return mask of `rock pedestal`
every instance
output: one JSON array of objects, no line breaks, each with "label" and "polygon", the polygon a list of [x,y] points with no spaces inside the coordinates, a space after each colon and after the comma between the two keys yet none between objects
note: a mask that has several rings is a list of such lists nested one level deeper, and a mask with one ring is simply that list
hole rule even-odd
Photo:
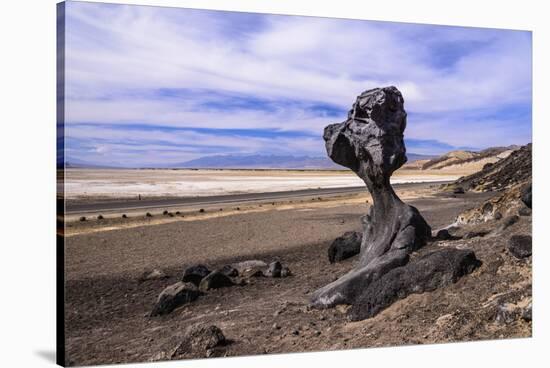
[{"label": "rock pedestal", "polygon": [[408,262],[410,253],[424,245],[431,235],[431,228],[420,214],[417,209],[401,201],[390,184],[390,178],[393,172],[403,165],[407,160],[403,137],[407,115],[404,109],[404,100],[399,90],[393,86],[364,91],[357,99],[344,122],[327,126],[324,131],[324,138],[328,155],[333,161],[352,170],[363,180],[373,199],[373,203],[365,219],[359,262],[356,268],[341,278],[315,292],[311,300],[313,306],[321,308],[332,307],[338,304],[354,304],[368,286],[387,272]]}]

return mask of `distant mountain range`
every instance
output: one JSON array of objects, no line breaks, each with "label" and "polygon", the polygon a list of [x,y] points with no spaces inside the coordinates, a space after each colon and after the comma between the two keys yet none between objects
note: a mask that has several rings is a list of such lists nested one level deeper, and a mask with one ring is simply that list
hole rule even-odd
[{"label": "distant mountain range", "polygon": [[[180,163],[152,166],[128,167],[124,168],[157,168],[174,169],[178,168],[199,169],[285,169],[316,170],[346,170],[343,166],[337,165],[327,157],[320,157],[285,155],[222,155],[206,156]],[[462,167],[468,165],[480,169],[485,163],[493,163],[503,158],[520,147],[515,145],[506,147],[494,147],[479,151],[470,151],[460,150],[452,151],[442,155],[424,155],[412,153],[407,153],[408,160],[402,169],[426,170],[450,169]],[[110,166],[91,163],[78,159],[68,158],[65,167],[70,168],[123,168],[123,166],[110,165]]]},{"label": "distant mountain range", "polygon": [[[330,170],[345,169],[345,168],[332,162],[328,157],[295,156],[291,155],[216,155],[212,156],[207,156],[180,163],[152,167],[142,166],[134,168],[164,168],[217,169],[303,169]],[[113,165],[109,166],[91,163],[79,159],[69,158],[64,166],[67,168],[123,168]],[[438,156],[423,155],[412,153],[407,153],[408,162],[413,162],[419,160],[428,160]]]},{"label": "distant mountain range", "polygon": [[[176,168],[192,168],[233,169],[326,169],[345,169],[344,167],[336,164],[327,157],[293,156],[291,155],[286,156],[280,155],[249,155],[245,156],[237,155],[217,155],[213,156],[207,156],[170,166]],[[410,162],[422,159],[430,159],[436,156],[421,155],[412,153],[407,153],[408,161]]]},{"label": "distant mountain range", "polygon": [[[65,164],[66,169],[67,168],[92,168],[99,169],[106,168],[104,169],[111,168],[120,168],[116,166],[110,166],[91,163],[83,160],[75,159],[68,159]],[[62,166],[58,161],[58,169]]]}]

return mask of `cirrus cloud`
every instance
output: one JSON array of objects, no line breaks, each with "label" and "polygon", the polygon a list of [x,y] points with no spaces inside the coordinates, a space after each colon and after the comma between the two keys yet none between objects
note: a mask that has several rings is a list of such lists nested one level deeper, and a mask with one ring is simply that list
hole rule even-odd
[{"label": "cirrus cloud", "polygon": [[[441,153],[441,147],[482,147],[525,143],[531,140],[531,32],[288,16],[92,3],[68,2],[66,10],[66,91],[65,118],[69,157],[128,165],[179,162],[202,155],[239,152],[266,153],[293,149],[300,154],[323,155],[322,130],[326,124],[343,120],[355,96],[365,89],[383,85],[395,85],[404,93],[409,118],[406,138],[420,142],[438,142],[430,147],[423,144],[424,153]],[[263,137],[233,134],[230,143],[222,131],[239,130],[264,132]],[[170,148],[170,155],[160,153],[163,145]],[[142,148],[131,144],[139,138]]]}]

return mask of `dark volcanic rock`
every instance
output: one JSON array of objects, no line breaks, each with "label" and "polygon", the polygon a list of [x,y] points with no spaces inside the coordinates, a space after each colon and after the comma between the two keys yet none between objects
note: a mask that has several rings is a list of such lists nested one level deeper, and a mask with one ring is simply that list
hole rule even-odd
[{"label": "dark volcanic rock", "polygon": [[452,248],[447,248],[432,252],[413,260],[404,266],[392,269],[372,283],[362,291],[351,308],[348,315],[351,320],[361,320],[372,317],[396,301],[414,293],[420,293],[437,289],[455,282],[461,277],[471,272],[482,264],[471,250],[463,250]]},{"label": "dark volcanic rock", "polygon": [[281,270],[280,277],[282,278],[286,277],[291,276],[291,272],[289,268],[287,267],[283,267]]},{"label": "dark volcanic rock", "polygon": [[225,265],[218,271],[229,277],[237,277],[239,274],[238,270],[231,265]]},{"label": "dark volcanic rock", "polygon": [[215,289],[225,287],[233,286],[234,284],[232,280],[229,277],[218,271],[212,271],[209,275],[202,279],[199,286],[199,290],[203,291],[207,291],[211,289]]},{"label": "dark volcanic rock", "polygon": [[461,187],[455,187],[453,191],[454,194],[464,194],[465,192],[463,188]]},{"label": "dark volcanic rock", "polygon": [[195,301],[199,297],[200,293],[193,284],[189,284],[182,282],[177,283],[169,286],[164,289],[159,296],[155,305],[151,313],[152,316],[164,315],[170,313],[179,306]]},{"label": "dark volcanic rock", "polygon": [[362,234],[359,232],[346,232],[341,236],[335,239],[329,247],[328,252],[328,257],[330,263],[338,262],[354,256],[360,253],[362,237]]},{"label": "dark volcanic rock", "polygon": [[434,238],[437,240],[450,240],[454,239],[454,238],[447,229],[440,229],[436,234]]},{"label": "dark volcanic rock", "polygon": [[532,186],[530,183],[529,185],[525,187],[521,194],[521,199],[524,204],[529,208],[532,208]]},{"label": "dark volcanic rock", "polygon": [[532,252],[532,237],[529,235],[513,235],[509,240],[508,245],[508,249],[511,254],[517,258],[525,258],[531,256]]},{"label": "dark volcanic rock", "polygon": [[212,272],[204,265],[198,264],[185,269],[182,279],[183,282],[190,282],[198,286],[202,280],[204,278]]},{"label": "dark volcanic rock", "polygon": [[226,339],[221,329],[214,325],[206,326],[197,325],[189,328],[181,342],[174,351],[171,356],[172,359],[193,358],[212,356],[212,350],[221,347],[226,343]]},{"label": "dark volcanic rock", "polygon": [[319,308],[333,307],[338,304],[353,304],[358,286],[366,287],[365,282],[369,282],[391,269],[407,262],[407,255],[425,245],[431,237],[431,229],[417,209],[401,201],[394,191],[390,183],[390,178],[394,171],[400,168],[407,160],[403,134],[406,126],[406,113],[402,94],[396,87],[391,87],[369,89],[359,95],[348,114],[347,120],[341,123],[331,124],[325,127],[323,137],[328,156],[335,162],[352,170],[365,184],[373,199],[373,203],[363,221],[364,228],[359,259],[356,268],[346,275],[313,293],[311,300],[312,305]]},{"label": "dark volcanic rock", "polygon": [[279,261],[275,261],[271,263],[270,263],[268,267],[268,268],[264,274],[265,276],[270,277],[274,277],[276,278],[281,276],[282,265]]},{"label": "dark volcanic rock", "polygon": [[522,319],[526,321],[532,321],[532,303],[528,303],[530,304],[523,310],[522,315]]}]

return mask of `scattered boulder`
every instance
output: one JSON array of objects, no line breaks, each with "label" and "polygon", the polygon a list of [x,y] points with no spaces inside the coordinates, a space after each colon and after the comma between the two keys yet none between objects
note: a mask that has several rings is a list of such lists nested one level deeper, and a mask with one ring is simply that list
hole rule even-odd
[{"label": "scattered boulder", "polygon": [[532,207],[532,184],[530,184],[524,188],[521,194],[521,200],[527,207],[531,209]]},{"label": "scattered boulder", "polygon": [[155,280],[168,278],[169,276],[165,274],[165,273],[158,269],[152,269],[154,270],[149,270],[144,272],[139,278],[139,282],[142,282],[150,280]]},{"label": "scattered boulder", "polygon": [[464,249],[446,248],[441,250],[437,250],[419,257],[400,267],[394,268],[373,281],[367,287],[363,288],[360,294],[348,312],[348,317],[354,321],[366,319],[374,316],[397,300],[404,298],[413,293],[420,293],[437,289],[455,282],[464,275],[469,274],[482,264],[476,257],[473,251]]},{"label": "scattered boulder", "polygon": [[181,342],[174,351],[171,356],[171,359],[194,358],[215,356],[218,349],[226,344],[226,339],[221,329],[214,325],[205,326],[201,325],[195,325],[188,329]]},{"label": "scattered boulder", "polygon": [[361,232],[347,232],[342,235],[334,240],[328,249],[328,254],[329,262],[332,263],[338,262],[347,259],[356,255],[360,253],[362,237]]},{"label": "scattered boulder", "polygon": [[434,238],[437,240],[450,240],[454,239],[454,238],[447,229],[441,229],[437,231]]},{"label": "scattered boulder", "polygon": [[494,163],[488,162],[490,163],[486,163],[483,167],[482,170],[487,171],[494,166]]},{"label": "scattered boulder", "polygon": [[532,255],[532,237],[529,235],[514,235],[509,239],[508,246],[508,251],[515,257],[520,259],[528,257]]},{"label": "scattered boulder", "polygon": [[291,272],[289,268],[288,267],[284,267],[281,269],[280,276],[282,278],[286,277],[291,276]]},{"label": "scattered boulder", "polygon": [[239,274],[238,270],[231,265],[225,265],[218,271],[229,277],[237,277]]},{"label": "scattered boulder", "polygon": [[453,190],[453,194],[464,194],[465,192],[463,188],[461,187],[455,187]]},{"label": "scattered boulder", "polygon": [[183,282],[190,282],[198,286],[205,277],[209,275],[211,271],[204,265],[200,264],[195,265],[185,269],[182,279]]},{"label": "scattered boulder", "polygon": [[211,289],[215,289],[232,286],[234,285],[233,281],[226,275],[218,271],[213,271],[203,278],[199,285],[199,290],[204,292]]},{"label": "scattered boulder", "polygon": [[264,276],[277,278],[281,276],[282,265],[279,261],[275,261],[271,263],[270,263],[267,269],[264,273]]},{"label": "scattered boulder", "polygon": [[244,277],[246,276],[250,277],[251,276],[259,276],[263,275],[263,271],[267,269],[268,265],[266,262],[259,260],[248,260],[240,262],[230,265],[238,271],[238,274]]},{"label": "scattered boulder", "polygon": [[200,293],[193,284],[179,282],[165,288],[160,294],[154,307],[150,315],[155,316],[165,315],[170,313],[175,309],[185,304],[193,302],[199,297]]},{"label": "scattered boulder", "polygon": [[532,303],[528,303],[530,304],[523,310],[521,318],[526,321],[528,321],[526,322],[532,321]]}]

